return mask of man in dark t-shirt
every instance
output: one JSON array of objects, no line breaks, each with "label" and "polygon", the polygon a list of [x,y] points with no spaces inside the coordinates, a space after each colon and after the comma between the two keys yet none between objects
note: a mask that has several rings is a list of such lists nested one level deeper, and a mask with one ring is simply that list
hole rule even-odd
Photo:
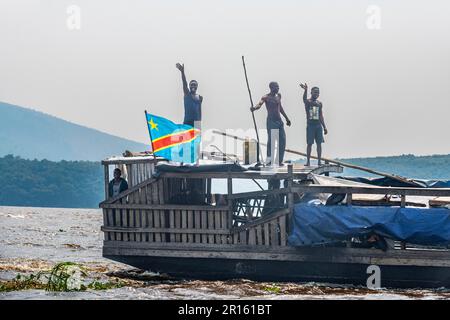
[{"label": "man in dark t-shirt", "polygon": [[184,119],[183,123],[191,126],[200,128],[201,120],[201,109],[203,98],[201,95],[197,94],[198,84],[197,80],[191,80],[188,87],[184,69],[184,64],[177,63],[176,66],[181,73],[183,85],[184,99]]},{"label": "man in dark t-shirt", "polygon": [[300,85],[304,90],[303,99],[305,107],[306,116],[307,120],[307,161],[306,166],[310,166],[310,161],[312,146],[315,140],[317,147],[317,152],[318,164],[320,167],[321,163],[322,147],[321,145],[324,141],[323,133],[326,135],[328,131],[325,124],[323,114],[323,105],[318,99],[320,92],[319,87],[313,87],[311,90],[311,99],[307,99],[307,93],[308,87],[306,83]]},{"label": "man in dark t-shirt", "polygon": [[[271,82],[269,85],[270,93],[263,96],[258,104],[250,109],[253,112],[261,108],[261,106],[265,103],[267,111],[267,122],[266,120],[268,134],[267,153],[267,162],[269,165],[275,162],[275,153],[272,160],[272,151],[274,151],[275,142],[278,142],[278,164],[282,167],[286,144],[286,136],[284,128],[284,124],[280,116],[283,115],[289,127],[291,123],[283,108],[281,102],[281,96],[279,93],[279,86],[277,82]],[[272,135],[274,139],[272,142]]]}]

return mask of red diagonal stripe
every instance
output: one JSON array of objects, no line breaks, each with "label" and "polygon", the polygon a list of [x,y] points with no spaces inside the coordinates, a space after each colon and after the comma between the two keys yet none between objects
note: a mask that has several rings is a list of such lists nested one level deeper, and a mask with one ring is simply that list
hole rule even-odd
[{"label": "red diagonal stripe", "polygon": [[194,129],[190,130],[190,131],[182,133],[175,133],[162,139],[153,142],[153,148],[154,152],[158,151],[160,149],[171,145],[175,145],[192,139],[196,136],[196,133]]}]

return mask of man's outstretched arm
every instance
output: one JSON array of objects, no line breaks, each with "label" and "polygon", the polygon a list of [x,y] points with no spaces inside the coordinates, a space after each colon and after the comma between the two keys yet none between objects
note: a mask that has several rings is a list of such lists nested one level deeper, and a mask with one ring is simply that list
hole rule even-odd
[{"label": "man's outstretched arm", "polygon": [[189,90],[185,74],[184,68],[184,64],[182,65],[179,63],[176,64],[177,69],[179,69],[181,73],[182,78],[183,86],[184,95],[188,95],[189,94]]},{"label": "man's outstretched arm", "polygon": [[308,87],[306,83],[302,84],[303,83],[300,83],[300,87],[304,89],[303,100],[306,106],[307,102],[308,104],[307,93]]},{"label": "man's outstretched arm", "polygon": [[262,97],[260,101],[253,107],[252,107],[249,109],[253,112],[261,108],[261,106],[265,103],[266,97],[265,95],[264,97]]}]

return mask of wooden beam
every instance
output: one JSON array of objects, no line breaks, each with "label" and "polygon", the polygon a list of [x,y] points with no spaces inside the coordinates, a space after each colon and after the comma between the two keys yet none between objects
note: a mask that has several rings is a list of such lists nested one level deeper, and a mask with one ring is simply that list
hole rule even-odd
[{"label": "wooden beam", "polygon": [[230,199],[250,198],[254,198],[262,196],[271,195],[273,195],[286,194],[290,192],[289,188],[280,188],[282,189],[277,189],[260,191],[248,192],[232,194],[229,198]]},{"label": "wooden beam", "polygon": [[296,186],[292,188],[292,192],[307,193],[324,193],[347,194],[382,194],[401,195],[424,196],[450,196],[450,188],[406,188],[384,187],[372,187],[350,186],[331,186],[311,185],[306,186]]},{"label": "wooden beam", "polygon": [[231,230],[227,229],[204,229],[182,228],[135,228],[131,227],[127,228],[113,227],[101,227],[102,232],[116,232],[139,233],[156,233],[189,234],[197,234],[220,235],[229,235]]},{"label": "wooden beam", "polygon": [[133,209],[156,210],[194,210],[217,211],[228,210],[228,206],[215,206],[203,205],[205,206],[199,205],[188,205],[166,204],[119,204],[113,203],[115,204],[101,204],[101,208],[112,209],[129,209],[133,210]]},{"label": "wooden beam", "polygon": [[251,228],[267,223],[282,216],[288,215],[291,211],[288,209],[283,209],[274,213],[255,220],[247,223],[238,227],[233,228],[231,229],[231,233],[238,233],[248,229]]},{"label": "wooden beam", "polygon": [[104,164],[104,174],[105,192],[105,199],[108,199],[109,197],[109,166],[108,164]]}]

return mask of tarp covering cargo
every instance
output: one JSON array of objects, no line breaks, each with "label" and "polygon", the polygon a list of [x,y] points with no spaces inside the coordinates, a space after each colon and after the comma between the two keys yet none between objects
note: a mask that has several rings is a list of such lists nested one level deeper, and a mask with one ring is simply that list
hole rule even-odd
[{"label": "tarp covering cargo", "polygon": [[422,208],[378,207],[346,206],[328,206],[311,203],[300,203],[295,205],[293,219],[293,228],[288,240],[291,246],[308,246],[349,240],[353,237],[364,237],[372,232],[391,239],[419,245],[450,245],[450,210],[445,208],[426,209]]}]

